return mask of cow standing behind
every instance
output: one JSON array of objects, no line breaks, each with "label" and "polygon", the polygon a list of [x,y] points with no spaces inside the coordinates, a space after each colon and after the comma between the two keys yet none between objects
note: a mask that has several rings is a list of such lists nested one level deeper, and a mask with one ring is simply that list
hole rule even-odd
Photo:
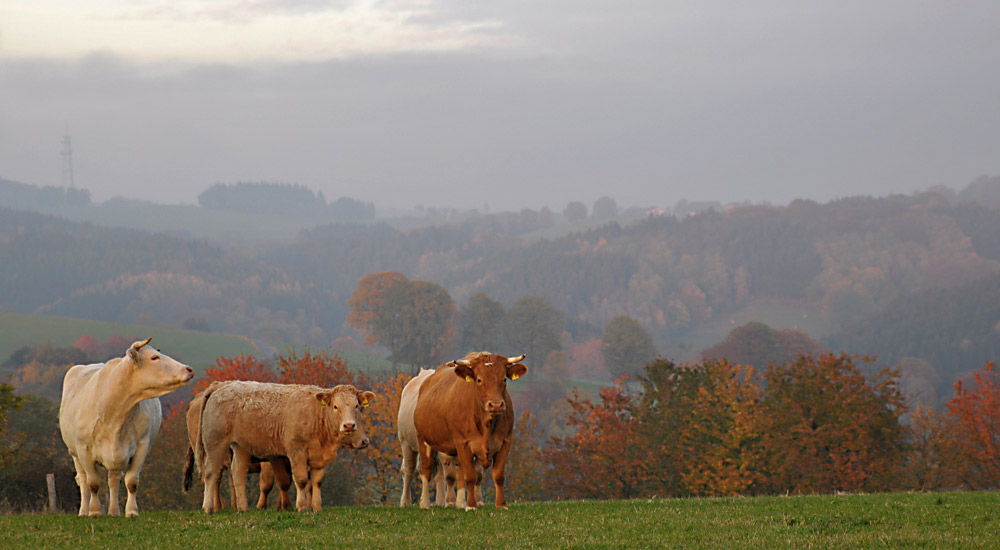
[{"label": "cow standing behind", "polygon": [[503,487],[505,462],[510,449],[514,421],[513,405],[506,387],[507,379],[515,380],[527,373],[527,367],[519,362],[526,356],[506,357],[487,352],[474,352],[461,359],[441,366],[422,383],[414,414],[414,423],[417,433],[418,448],[421,455],[420,473],[423,484],[420,507],[429,508],[429,481],[434,470],[433,452],[439,452],[458,457],[461,470],[457,480],[458,492],[456,506],[471,510],[477,506],[476,492],[465,490],[475,486],[477,479],[476,461],[483,469],[491,465],[496,492],[495,508],[507,508]]},{"label": "cow standing behind", "polygon": [[[291,503],[288,491],[291,484],[289,463],[286,457],[275,457],[268,461],[251,463],[248,469],[249,473],[260,472],[259,489],[260,494],[257,505],[257,509],[266,509],[268,496],[277,478],[279,489],[279,495],[276,505],[277,509],[282,510],[290,507]],[[185,493],[189,491],[192,484],[194,471],[196,465],[199,472],[203,472],[203,463],[196,463],[195,452],[200,435],[201,412],[208,389],[198,393],[189,403],[186,413],[186,423],[189,439],[189,446],[187,450],[183,478],[182,488]],[[216,512],[224,507],[217,485],[213,500],[213,508]],[[231,490],[232,507],[236,509],[236,497],[235,492]],[[225,469],[231,473],[229,460],[225,465]],[[230,476],[230,489],[234,485]]]},{"label": "cow standing behind", "polygon": [[191,368],[147,346],[151,339],[134,342],[127,350],[124,357],[112,359],[102,364],[77,365],[70,368],[65,375],[59,413],[59,424],[62,437],[72,457],[81,494],[80,516],[97,516],[102,513],[98,493],[100,485],[96,463],[107,468],[109,492],[108,513],[113,516],[120,515],[118,496],[123,471],[128,495],[125,510],[127,518],[139,516],[136,496],[139,474],[151,445],[160,428],[162,420],[161,404],[157,398],[176,389],[190,381],[194,374]]},{"label": "cow standing behind", "polygon": [[315,386],[237,381],[213,383],[208,389],[202,409],[200,437],[196,451],[196,460],[203,465],[205,487],[203,510],[208,514],[214,510],[214,499],[225,463],[232,456],[231,473],[238,510],[247,510],[245,483],[251,458],[288,457],[297,492],[296,507],[301,512],[309,507],[318,512],[322,506],[321,486],[326,464],[334,458],[340,447],[364,448],[370,443],[360,423],[360,413],[375,397],[371,391],[362,391],[348,384],[326,389]]},{"label": "cow standing behind", "polygon": [[[401,446],[402,458],[401,462],[402,486],[400,507],[411,505],[411,485],[417,462],[418,452],[417,434],[413,418],[421,386],[426,379],[436,371],[430,369],[420,369],[418,375],[408,381],[401,392],[399,409],[397,417],[397,435]],[[443,453],[437,453],[433,476],[435,481],[435,506],[454,506],[456,501],[454,490],[456,471],[455,459]],[[477,499],[481,497],[480,483],[476,483]],[[482,478],[482,468],[477,464],[478,480]]]}]

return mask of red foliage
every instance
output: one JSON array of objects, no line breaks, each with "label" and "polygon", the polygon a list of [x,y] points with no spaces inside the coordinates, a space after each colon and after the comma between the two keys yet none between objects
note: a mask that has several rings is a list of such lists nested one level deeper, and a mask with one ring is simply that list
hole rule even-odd
[{"label": "red foliage", "polygon": [[581,398],[576,390],[569,401],[572,411],[566,423],[575,429],[575,434],[564,439],[554,438],[550,446],[543,452],[544,459],[550,468],[545,480],[546,488],[551,495],[560,499],[598,498],[607,499],[625,499],[640,496],[642,487],[650,478],[651,473],[643,446],[639,440],[638,424],[633,415],[634,404],[632,396],[624,390],[625,378],[615,381],[614,386],[600,389],[600,404]]},{"label": "red foliage", "polygon": [[[102,354],[103,348],[99,342],[89,334],[85,334],[81,336],[74,342],[73,347],[81,350],[90,358],[97,358]],[[124,351],[124,346],[121,351]]]},{"label": "red foliage", "polygon": [[1000,384],[998,380],[1000,376],[991,361],[985,370],[975,373],[974,378],[977,385],[973,388],[968,388],[960,381],[955,384],[956,394],[947,404],[948,413],[954,421],[951,426],[955,436],[952,440],[956,450],[962,458],[963,467],[960,476],[965,484],[973,488],[996,488],[1000,482]]},{"label": "red foliage", "polygon": [[325,352],[318,355],[307,353],[299,359],[294,352],[289,356],[282,356],[278,358],[278,371],[277,382],[285,384],[310,384],[325,387],[331,387],[342,384],[352,384],[356,385],[354,373],[348,370],[346,362],[338,356],[328,356]]},{"label": "red foliage", "polygon": [[205,371],[204,376],[192,388],[192,394],[196,394],[205,389],[214,381],[235,380],[244,380],[266,382],[276,382],[277,380],[269,368],[249,355],[241,355],[234,358],[219,357],[214,365]]}]

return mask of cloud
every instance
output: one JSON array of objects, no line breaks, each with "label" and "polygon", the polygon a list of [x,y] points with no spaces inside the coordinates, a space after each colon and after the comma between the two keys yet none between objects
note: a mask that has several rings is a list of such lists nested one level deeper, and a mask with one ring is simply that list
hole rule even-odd
[{"label": "cloud", "polygon": [[185,1],[163,2],[101,2],[94,4],[69,4],[56,0],[14,1],[7,9],[5,53],[16,58],[42,57],[53,58],[78,57],[96,52],[107,52],[138,62],[180,61],[190,63],[265,63],[315,61],[369,55],[445,51],[472,51],[516,46],[520,38],[505,31],[503,21],[487,18],[442,18],[434,1],[383,2],[363,1],[322,2],[305,0],[288,2],[275,0],[206,2]]}]

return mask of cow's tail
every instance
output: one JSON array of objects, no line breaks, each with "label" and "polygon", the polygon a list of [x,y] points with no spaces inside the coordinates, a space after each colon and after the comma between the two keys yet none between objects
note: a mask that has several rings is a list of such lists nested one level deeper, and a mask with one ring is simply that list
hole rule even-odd
[{"label": "cow's tail", "polygon": [[184,469],[183,478],[182,489],[184,493],[187,493],[190,489],[193,479],[193,474],[195,459],[194,449],[189,445],[186,454],[186,461]]},{"label": "cow's tail", "polygon": [[206,455],[206,451],[204,443],[204,426],[205,412],[208,406],[208,400],[216,389],[217,383],[213,383],[205,392],[200,413],[199,422],[199,431],[192,457],[202,471],[202,476],[204,476],[204,467]]}]

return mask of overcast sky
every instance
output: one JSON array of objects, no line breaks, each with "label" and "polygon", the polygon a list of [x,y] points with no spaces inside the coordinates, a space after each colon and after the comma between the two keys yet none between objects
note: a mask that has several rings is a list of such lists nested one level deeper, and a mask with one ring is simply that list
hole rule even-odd
[{"label": "overcast sky", "polygon": [[568,201],[613,196],[621,206],[670,206],[680,199],[785,203],[799,197],[824,201],[848,195],[906,193],[940,184],[961,188],[981,174],[1000,175],[1000,5],[997,1],[841,0],[833,2],[784,1],[556,0],[333,0],[1,0],[0,5],[0,177],[37,185],[61,185],[61,139],[72,135],[75,185],[89,189],[97,202],[119,196],[171,203],[195,203],[198,194],[216,182],[265,181],[301,184],[334,199],[343,195],[373,202],[381,211],[422,205],[505,210],[546,206],[560,212]]}]

